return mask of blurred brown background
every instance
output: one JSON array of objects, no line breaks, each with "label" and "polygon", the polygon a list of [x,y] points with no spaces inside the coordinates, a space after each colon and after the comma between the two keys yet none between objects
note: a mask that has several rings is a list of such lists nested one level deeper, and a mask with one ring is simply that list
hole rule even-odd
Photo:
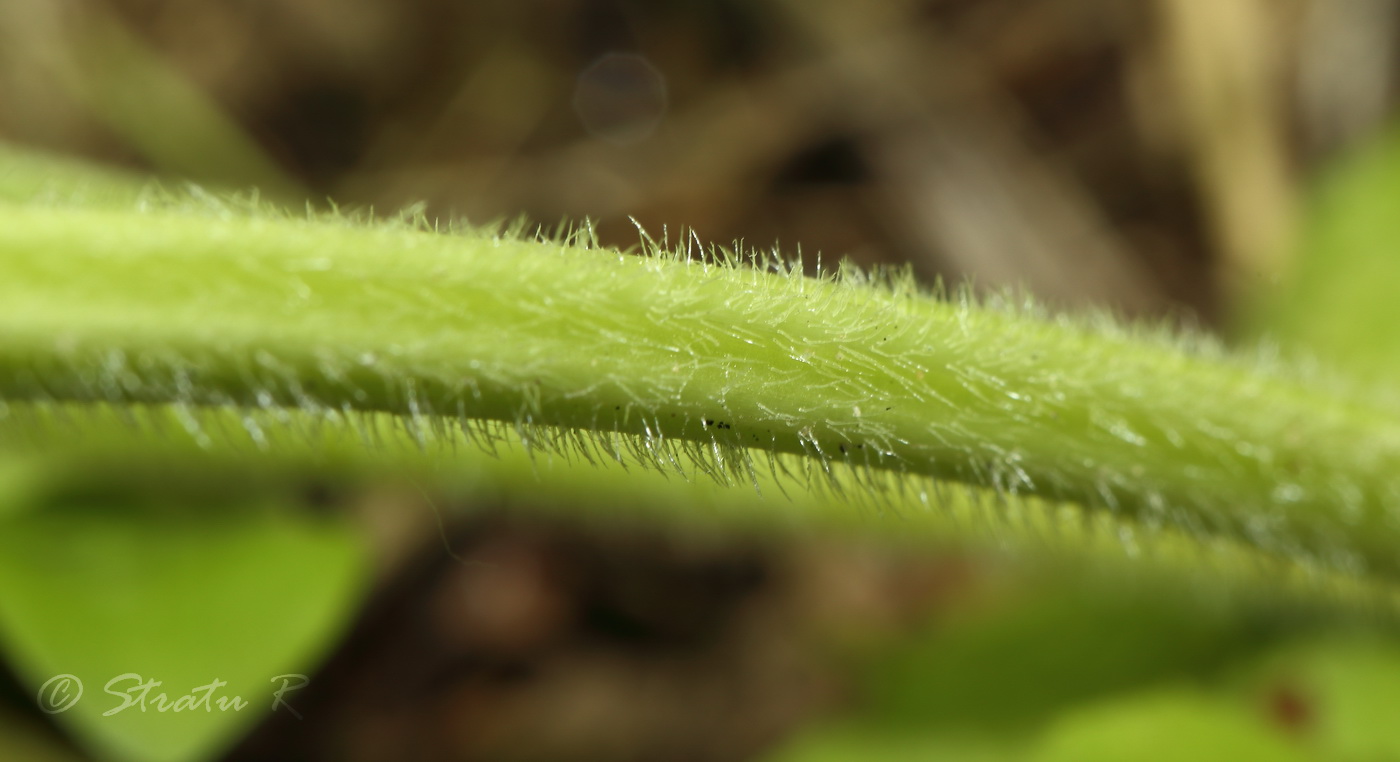
[{"label": "blurred brown background", "polygon": [[[981,286],[1023,285],[1056,305],[1106,304],[1133,314],[1182,314],[1218,322],[1235,290],[1278,275],[1301,184],[1330,155],[1376,129],[1394,100],[1395,0],[880,0],[546,0],[48,0],[0,5],[0,137],[212,182],[275,184],[272,172],[317,198],[390,210],[422,200],[432,213],[485,221],[522,214],[544,225],[590,217],[609,243],[635,244],[630,215],[655,233],[693,227],[702,239],[884,262],[911,262],[923,278],[972,278]],[[142,79],[152,63],[179,72],[272,161],[231,161],[233,139],[200,121],[199,109]]]}]

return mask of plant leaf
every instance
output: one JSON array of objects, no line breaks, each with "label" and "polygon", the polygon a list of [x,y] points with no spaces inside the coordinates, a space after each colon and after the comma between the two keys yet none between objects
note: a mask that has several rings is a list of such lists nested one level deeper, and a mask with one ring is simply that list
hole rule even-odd
[{"label": "plant leaf", "polygon": [[[15,669],[37,694],[42,708],[60,690],[76,696],[76,684],[48,682],[57,675],[73,675],[85,686],[79,701],[56,717],[87,747],[104,759],[170,762],[208,758],[271,710],[276,675],[311,672],[322,650],[338,635],[365,587],[365,555],[360,539],[344,522],[295,515],[279,506],[77,504],[24,512],[4,518],[0,533],[0,638]],[[156,695],[165,692],[172,701],[216,680],[227,683],[209,691],[212,707],[160,712]],[[135,699],[144,680],[159,681],[143,703],[103,716],[126,701],[103,688],[114,679],[113,690]],[[249,703],[241,710],[221,711],[216,699],[240,696]]]},{"label": "plant leaf", "polygon": [[1400,130],[1392,130],[1336,166],[1322,181],[1306,217],[1297,269],[1278,292],[1261,305],[1250,329],[1312,354],[1326,365],[1376,383],[1400,377],[1400,256],[1400,216],[1395,212],[1400,201]]}]

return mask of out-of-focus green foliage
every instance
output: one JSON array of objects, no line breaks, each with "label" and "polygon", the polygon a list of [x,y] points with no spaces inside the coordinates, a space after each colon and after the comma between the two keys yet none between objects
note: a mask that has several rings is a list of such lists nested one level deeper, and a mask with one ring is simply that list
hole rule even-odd
[{"label": "out-of-focus green foliage", "polygon": [[1323,366],[1353,375],[1381,386],[1400,377],[1400,222],[1400,129],[1395,129],[1357,151],[1322,178],[1300,234],[1300,247],[1294,271],[1276,293],[1262,289],[1258,315],[1244,317],[1253,330],[1280,342],[1285,349],[1314,355]]},{"label": "out-of-focus green foliage", "polygon": [[1400,703],[1400,644],[1392,634],[1342,632],[1323,637],[1304,638],[1284,644],[1243,666],[1223,690],[1237,702],[1269,717],[1303,747],[1315,753],[1317,759],[1351,761],[1400,759],[1400,732],[1396,732],[1395,715]]},{"label": "out-of-focus green foliage", "polygon": [[[14,512],[0,519],[0,639],[9,661],[30,686],[46,686],[37,694],[41,708],[54,711],[74,697],[77,703],[54,716],[100,758],[156,762],[206,758],[272,710],[277,676],[310,671],[325,648],[341,632],[361,597],[366,577],[364,545],[344,519],[297,514],[288,504],[228,505],[213,499],[199,505],[93,501]],[[178,700],[216,681],[226,684],[207,689],[207,702],[176,711]],[[219,700],[238,696],[249,702],[245,708],[221,711]],[[80,697],[76,684],[53,677],[70,674],[84,685]],[[140,686],[149,680],[161,683],[144,692]],[[168,697],[167,711],[161,711],[160,693]],[[285,694],[294,707],[295,692]]]},{"label": "out-of-focus green foliage", "polygon": [[25,760],[25,762],[80,762],[82,757],[65,747],[57,738],[43,734],[30,722],[21,717],[9,712],[0,712],[0,758],[11,760]]},{"label": "out-of-focus green foliage", "polygon": [[130,208],[137,203],[147,183],[138,178],[118,171],[101,168],[88,163],[27,149],[20,149],[0,142],[0,200],[24,202],[38,204],[53,203],[72,204],[95,208]]},{"label": "out-of-focus green foliage", "polygon": [[1129,759],[1147,762],[1190,760],[1194,762],[1235,762],[1242,759],[1257,762],[1299,762],[1310,758],[1283,736],[1268,729],[1261,720],[1250,716],[1243,708],[1202,692],[1183,688],[1166,688],[1130,695],[1069,711],[1055,721],[1028,760],[1035,762],[1113,762]]},{"label": "out-of-focus green foliage", "polygon": [[957,760],[961,762],[1012,762],[1024,757],[1024,740],[974,734],[919,734],[897,733],[860,724],[841,724],[813,730],[776,754],[768,758],[768,762],[849,762],[853,760],[879,760],[883,762],[925,762],[929,760]]},{"label": "out-of-focus green foliage", "polygon": [[1197,596],[1186,598],[1176,591],[1143,583],[1139,589],[1105,584],[1075,584],[1054,577],[1023,592],[993,615],[967,617],[928,628],[918,636],[881,653],[871,666],[864,689],[870,721],[904,729],[941,727],[951,731],[976,727],[1009,732],[1033,725],[1069,705],[1150,682],[1201,672],[1233,656],[1260,634],[1262,622],[1251,620],[1248,612],[1226,610]]},{"label": "out-of-focus green foliage", "polygon": [[[1391,636],[1364,631],[1294,639],[1258,655],[1236,649],[1234,666],[1220,665],[1209,674],[1171,676],[1170,666],[1144,681],[1143,676],[1168,647],[1156,645],[1140,653],[1145,663],[1127,667],[1127,672],[1102,671],[1082,654],[1062,664],[1063,675],[1032,672],[998,676],[994,667],[982,675],[927,684],[922,694],[928,706],[927,726],[892,727],[874,706],[864,721],[815,730],[770,759],[774,762],[831,762],[872,758],[891,759],[945,758],[1034,762],[1090,762],[1118,760],[1256,760],[1263,762],[1304,760],[1354,762],[1400,758],[1400,736],[1394,732],[1393,709],[1400,704],[1400,647]],[[940,706],[991,685],[1001,690],[1009,715],[1002,717],[993,710],[964,724],[947,723]],[[1019,691],[1043,696],[1043,680],[1064,681],[1058,700],[1030,721],[1009,724],[1025,701]],[[1018,644],[1001,650],[1015,662],[1014,650],[1057,650],[1044,640],[1060,636],[1060,629],[1023,628]],[[1093,677],[1122,677],[1122,689],[1095,697],[1067,695]],[[965,657],[955,649],[940,653],[930,640],[926,659],[942,658],[951,664]],[[1091,614],[1080,620],[1104,627],[1125,622],[1125,617],[1094,618]],[[911,693],[901,713],[918,705]],[[1162,640],[1170,644],[1173,632],[1162,631]],[[1075,665],[1085,665],[1082,674],[1071,674]],[[1007,617],[998,622],[1004,626],[1019,617]],[[927,670],[913,679],[933,677]]]}]

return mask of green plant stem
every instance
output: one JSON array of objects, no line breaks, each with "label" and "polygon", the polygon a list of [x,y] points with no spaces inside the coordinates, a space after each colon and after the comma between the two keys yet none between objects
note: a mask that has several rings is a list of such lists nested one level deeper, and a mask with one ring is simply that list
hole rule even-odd
[{"label": "green plant stem", "polygon": [[1274,552],[1306,554],[1349,569],[1400,572],[1395,512],[1400,503],[1400,423],[1378,409],[1239,363],[1120,333],[936,300],[900,289],[478,234],[442,235],[395,225],[364,226],[341,220],[303,220],[214,209],[132,212],[0,205],[0,399],[395,412],[424,439],[445,419],[512,421],[528,440],[561,430],[623,432],[662,467],[684,454],[706,458],[711,469],[740,473],[749,465],[743,448],[798,453],[1120,511],[1147,526],[1168,524],[1236,538]]}]

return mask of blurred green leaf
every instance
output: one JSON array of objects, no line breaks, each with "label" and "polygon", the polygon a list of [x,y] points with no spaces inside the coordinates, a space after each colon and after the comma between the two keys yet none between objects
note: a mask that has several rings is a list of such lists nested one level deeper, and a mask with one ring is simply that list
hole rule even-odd
[{"label": "blurred green leaf", "polygon": [[868,670],[864,694],[870,721],[901,727],[961,729],[977,727],[1030,731],[1063,708],[1077,702],[1155,681],[1197,674],[1221,664],[1248,645],[1252,632],[1247,618],[1212,604],[1207,596],[1185,596],[1145,584],[1137,590],[1106,585],[1076,584],[1063,577],[1060,584],[1035,585],[998,612],[950,623],[884,651]]},{"label": "blurred green leaf", "polygon": [[1030,759],[1039,762],[1117,762],[1128,760],[1139,762],[1167,761],[1218,762],[1288,762],[1310,758],[1282,733],[1277,732],[1235,704],[1191,689],[1172,687],[1114,700],[1068,712],[1053,724]]},{"label": "blurred green leaf", "polygon": [[45,726],[7,711],[0,711],[0,759],[11,760],[24,760],[24,762],[77,762],[81,759],[76,752],[62,744]]},{"label": "blurred green leaf", "polygon": [[150,164],[163,174],[258,188],[262,194],[295,201],[307,198],[299,183],[278,166],[261,146],[210,96],[159,55],[114,14],[104,12],[101,6],[92,6],[83,15],[83,24],[74,27],[74,58],[55,60],[57,78],[74,98],[87,106],[100,121],[131,144]]},{"label": "blurred green leaf", "polygon": [[1245,703],[1289,726],[1320,758],[1332,760],[1400,760],[1400,737],[1395,720],[1400,704],[1400,645],[1380,637],[1335,635],[1326,639],[1292,644],[1269,653],[1243,672],[1240,682]]},{"label": "blurred green leaf", "polygon": [[1325,363],[1372,381],[1400,375],[1400,280],[1400,140],[1400,130],[1394,130],[1336,166],[1322,181],[1305,220],[1297,265],[1292,277],[1253,317],[1252,329],[1309,352]]},{"label": "blurred green leaf", "polygon": [[0,140],[0,200],[41,204],[67,204],[98,208],[129,208],[140,201],[143,193],[154,186],[151,180],[87,162],[44,152],[28,147],[20,148]]},{"label": "blurred green leaf", "polygon": [[[365,586],[365,551],[360,538],[345,521],[301,515],[271,503],[238,510],[226,505],[71,505],[10,515],[0,527],[0,636],[12,665],[46,710],[78,696],[77,682],[54,677],[67,674],[83,682],[82,696],[56,718],[100,757],[154,762],[208,758],[270,712],[281,674],[310,672],[330,641],[339,634]],[[209,701],[181,711],[159,711],[161,692],[173,703],[186,694],[209,696]],[[221,711],[218,699],[238,696],[248,703],[240,710]],[[145,702],[103,715],[141,696],[140,684],[159,680],[145,695]]]},{"label": "blurred green leaf", "polygon": [[859,724],[845,724],[808,732],[767,758],[765,762],[864,762],[869,759],[884,762],[920,762],[944,759],[962,762],[1007,762],[1024,758],[1022,750],[1013,742],[988,736],[970,736],[914,734],[891,734],[886,730]]}]

